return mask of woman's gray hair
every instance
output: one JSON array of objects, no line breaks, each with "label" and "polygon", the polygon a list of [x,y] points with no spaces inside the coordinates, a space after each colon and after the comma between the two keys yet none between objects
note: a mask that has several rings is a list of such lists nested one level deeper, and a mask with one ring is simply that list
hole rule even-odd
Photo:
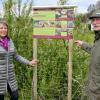
[{"label": "woman's gray hair", "polygon": [[4,18],[0,18],[0,24],[3,24],[7,26],[8,29],[8,25],[5,19]]}]

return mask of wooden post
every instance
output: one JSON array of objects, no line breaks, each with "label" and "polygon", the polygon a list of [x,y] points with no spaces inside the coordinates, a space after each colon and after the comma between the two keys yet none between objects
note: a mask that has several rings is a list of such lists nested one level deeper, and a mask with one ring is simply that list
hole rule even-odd
[{"label": "wooden post", "polygon": [[[37,65],[35,65],[33,69],[33,79],[32,84],[33,88],[32,93],[32,100],[37,100],[37,93],[38,95],[37,90]],[[38,43],[37,39],[34,39],[33,42],[33,58],[36,59],[37,59],[37,41]]]},{"label": "wooden post", "polygon": [[66,100],[72,100],[72,53],[73,43],[73,39],[70,39],[69,42],[68,47],[69,45],[69,49],[68,53],[69,51],[69,55],[68,68],[68,99]]}]

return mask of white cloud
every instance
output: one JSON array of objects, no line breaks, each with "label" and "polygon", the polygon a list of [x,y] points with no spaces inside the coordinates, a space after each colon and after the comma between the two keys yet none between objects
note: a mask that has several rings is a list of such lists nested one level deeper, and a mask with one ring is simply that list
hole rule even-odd
[{"label": "white cloud", "polygon": [[58,0],[34,0],[34,5],[37,6],[43,6],[52,5],[56,5]]},{"label": "white cloud", "polygon": [[86,13],[87,12],[87,8],[88,8],[90,4],[95,4],[98,3],[96,2],[100,0],[69,0],[67,3],[72,5],[76,5],[77,7],[77,12],[82,13]]}]

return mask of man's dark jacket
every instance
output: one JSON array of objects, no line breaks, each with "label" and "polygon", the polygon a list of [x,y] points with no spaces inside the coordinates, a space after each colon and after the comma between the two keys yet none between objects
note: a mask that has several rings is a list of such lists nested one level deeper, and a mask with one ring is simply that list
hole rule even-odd
[{"label": "man's dark jacket", "polygon": [[91,99],[89,100],[100,100],[100,37],[99,39],[95,41],[94,46],[90,46],[90,45],[84,42],[82,46],[83,49],[91,55],[90,66],[89,66],[88,81],[86,87],[86,92],[87,96]]}]

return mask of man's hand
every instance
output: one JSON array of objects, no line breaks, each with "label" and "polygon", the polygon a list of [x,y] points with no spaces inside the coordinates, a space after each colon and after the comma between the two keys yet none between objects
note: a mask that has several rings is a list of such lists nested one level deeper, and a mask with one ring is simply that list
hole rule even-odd
[{"label": "man's hand", "polygon": [[77,40],[73,42],[78,46],[81,47],[83,43],[83,41]]}]

